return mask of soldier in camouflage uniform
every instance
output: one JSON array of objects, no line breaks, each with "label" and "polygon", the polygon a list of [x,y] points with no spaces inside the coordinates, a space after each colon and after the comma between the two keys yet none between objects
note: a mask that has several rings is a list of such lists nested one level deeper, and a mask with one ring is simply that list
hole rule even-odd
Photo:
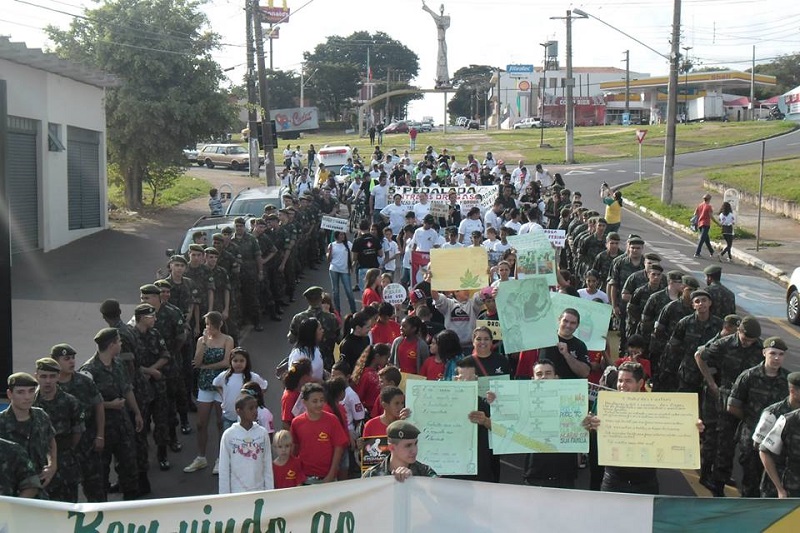
[{"label": "soldier in camouflage uniform", "polygon": [[620,237],[618,233],[612,232],[607,235],[605,249],[596,255],[593,261],[593,269],[598,271],[600,275],[599,286],[602,289],[607,288],[608,279],[613,261],[624,253],[619,248]]},{"label": "soldier in camouflage uniform", "polygon": [[73,396],[61,390],[57,384],[60,368],[58,362],[47,356],[36,361],[36,379],[40,383],[35,395],[33,406],[43,409],[48,415],[54,429],[57,448],[57,471],[47,490],[51,500],[78,503],[78,486],[80,482],[80,469],[77,447],[85,428],[84,423],[84,412],[78,400]]},{"label": "soldier in camouflage uniform", "polygon": [[612,307],[614,316],[619,320],[620,348],[620,353],[624,352],[624,345],[626,337],[625,327],[626,300],[622,296],[623,287],[630,276],[635,272],[645,268],[645,260],[642,254],[645,242],[640,237],[634,236],[628,240],[626,254],[615,259],[612,264],[609,272],[608,287],[607,291]]},{"label": "soldier in camouflage uniform", "polygon": [[263,331],[263,327],[260,323],[259,280],[259,261],[261,253],[260,247],[257,241],[245,228],[245,220],[241,217],[235,219],[235,234],[233,240],[238,247],[241,258],[241,268],[240,272],[242,301],[241,306],[243,323],[251,323],[255,331]]},{"label": "soldier in camouflage uniform", "polygon": [[[800,408],[800,372],[794,372],[789,374],[787,378],[789,393],[786,398],[767,407],[762,413],[753,435],[753,442],[755,446],[760,446],[775,425],[778,419],[791,412]],[[760,484],[760,493],[762,498],[774,498],[778,496],[775,485],[765,471]],[[777,461],[773,461],[779,479],[783,476],[784,464],[782,455]]]},{"label": "soldier in camouflage uniform", "polygon": [[[108,480],[112,455],[116,461],[115,467],[124,499],[131,500],[137,497],[139,489],[137,458],[137,451],[134,434],[142,432],[143,422],[128,373],[119,358],[122,348],[121,334],[117,328],[104,328],[97,333],[94,338],[98,351],[81,367],[80,372],[90,374],[103,399],[105,411],[105,444],[103,450],[103,460],[104,480]],[[134,424],[130,421],[129,410],[133,414]]]},{"label": "soldier in camouflage uniform", "polygon": [[721,278],[722,268],[718,265],[710,265],[703,270],[706,276],[707,292],[711,294],[713,303],[712,310],[712,314],[722,318],[727,315],[736,313],[735,293],[720,283]]},{"label": "soldier in camouflage uniform", "polygon": [[33,406],[36,388],[38,384],[32,375],[20,371],[8,377],[7,381],[10,406],[0,413],[0,438],[14,442],[21,446],[27,454],[41,482],[43,489],[41,496],[45,497],[48,488],[57,472],[57,446],[55,438],[55,431],[46,412],[40,408]]},{"label": "soldier in camouflage uniform", "polygon": [[398,420],[391,423],[387,428],[388,441],[390,454],[380,463],[367,470],[361,477],[366,478],[393,475],[399,482],[412,477],[439,477],[431,467],[416,460],[419,431],[415,426],[404,420]]},{"label": "soldier in camouflage uniform", "polygon": [[166,279],[170,284],[170,297],[169,302],[178,308],[184,315],[186,322],[193,332],[200,328],[199,299],[199,292],[196,283],[192,279],[185,276],[185,274],[188,264],[183,256],[177,255],[173,255],[170,259],[169,266],[170,274]]},{"label": "soldier in camouflage uniform", "polygon": [[705,381],[702,418],[706,428],[703,434],[701,453],[702,462],[700,482],[717,497],[724,496],[724,486],[731,477],[736,444],[735,435],[738,419],[727,412],[728,399],[733,385],[737,378],[743,371],[756,365],[762,360],[761,326],[753,316],[740,321],[736,315],[729,315],[726,319],[726,324],[739,322],[736,330],[730,334],[711,341],[695,353],[695,360]]},{"label": "soldier in camouflage uniform", "polygon": [[[141,304],[135,308],[135,318],[136,324],[134,329],[139,342],[139,350],[136,355],[136,363],[147,378],[151,401],[144,406],[140,406],[144,422],[144,434],[149,433],[151,417],[153,425],[153,438],[156,444],[159,464],[162,471],[168,470],[171,466],[167,458],[167,446],[169,442],[169,401],[167,395],[166,375],[169,373],[168,366],[171,362],[171,357],[163,338],[155,327],[156,319],[156,309],[149,304]],[[146,466],[140,465],[140,482],[147,473]]]},{"label": "soldier in camouflage uniform", "polygon": [[[800,497],[800,409],[797,409],[780,417],[759,447],[760,457],[766,473],[774,486],[779,498],[795,498]],[[780,474],[779,468],[783,468]]]},{"label": "soldier in camouflage uniform", "polygon": [[225,322],[225,327],[224,331],[234,339],[234,345],[238,345],[238,328],[233,320],[230,320],[231,312],[231,289],[230,278],[226,269],[219,265],[220,253],[218,249],[213,247],[207,247],[205,250],[205,258],[206,264],[209,268],[214,279],[215,292],[214,301],[214,311],[220,312]]},{"label": "soldier in camouflage uniform", "polygon": [[[683,273],[678,270],[674,270],[667,273],[667,287],[657,291],[649,296],[646,301],[642,310],[638,331],[645,341],[645,346],[649,346],[652,335],[654,331],[656,321],[660,313],[670,302],[678,300],[681,297],[683,289]],[[654,359],[650,353],[651,371],[657,373],[658,359]]]},{"label": "soldier in camouflage uniform", "polygon": [[224,227],[219,234],[215,234],[213,241],[213,245],[220,253],[220,257],[219,264],[227,271],[231,285],[231,303],[230,308],[229,321],[234,322],[238,339],[238,333],[242,318],[241,311],[241,283],[240,279],[241,269],[241,257],[238,247],[231,239],[235,231],[230,227]]},{"label": "soldier in camouflage uniform", "polygon": [[722,327],[722,319],[710,314],[711,300],[710,295],[702,290],[697,290],[690,294],[694,313],[681,319],[677,324],[666,347],[660,366],[659,391],[668,392],[700,392],[702,383],[702,377],[695,361],[694,355],[698,348],[713,338]]},{"label": "soldier in camouflage uniform", "polygon": [[683,288],[682,293],[677,300],[669,302],[660,312],[654,326],[653,333],[650,339],[649,352],[650,359],[657,361],[657,365],[651,368],[653,375],[653,391],[660,391],[658,382],[660,378],[663,354],[669,340],[679,320],[693,313],[691,293],[698,288],[699,284],[695,278],[687,275],[682,278]]},{"label": "soldier in camouflage uniform", "polygon": [[292,346],[297,342],[297,336],[300,325],[305,319],[313,317],[319,321],[324,331],[323,339],[319,347],[326,370],[330,370],[333,364],[333,353],[334,347],[340,336],[340,329],[338,321],[332,313],[327,312],[322,309],[321,304],[323,289],[317,286],[314,286],[307,289],[304,294],[309,306],[306,310],[296,314],[292,319],[287,337]]},{"label": "soldier in camouflage uniform", "polygon": [[279,217],[274,206],[269,205],[265,210],[264,218],[267,223],[267,231],[271,238],[273,244],[277,250],[277,254],[265,265],[266,275],[269,281],[272,293],[276,301],[276,305],[280,308],[289,306],[286,288],[285,272],[285,264],[288,259],[289,253],[287,248],[290,242],[287,233],[279,226]]},{"label": "soldier in camouflage uniform", "polygon": [[285,234],[287,239],[284,254],[285,254],[282,265],[282,270],[279,266],[279,271],[284,277],[286,288],[286,297],[291,302],[295,302],[295,293],[297,282],[297,270],[295,265],[297,252],[297,238],[294,227],[290,222],[289,210],[283,209],[279,211],[280,228]]},{"label": "soldier in camouflage uniform", "polygon": [[584,279],[586,273],[593,265],[598,254],[604,251],[606,246],[606,239],[605,234],[607,223],[605,219],[601,217],[596,220],[595,232],[589,235],[580,243],[578,267],[577,272],[581,279]]},{"label": "soldier in camouflage uniform", "polygon": [[743,497],[760,497],[759,485],[763,474],[763,467],[752,439],[756,425],[763,410],[784,397],[787,389],[789,372],[782,365],[788,347],[780,337],[770,337],[764,340],[763,347],[764,362],[744,371],[735,381],[727,405],[728,412],[742,420],[738,429],[740,452],[739,460],[743,471],[740,492]]},{"label": "soldier in camouflage uniform", "polygon": [[[626,313],[627,317],[626,330],[630,335],[638,332],[642,317],[644,307],[650,296],[658,291],[662,290],[663,272],[663,267],[659,264],[651,264],[645,271],[647,278],[647,283],[637,288],[633,293],[627,303]],[[631,278],[636,276],[635,273]]]},{"label": "soldier in camouflage uniform", "polygon": [[58,387],[78,400],[83,411],[85,429],[75,451],[80,468],[84,495],[89,502],[102,502],[107,500],[102,465],[102,452],[105,442],[105,412],[102,398],[90,375],[75,372],[76,352],[69,344],[57,344],[50,349],[51,357],[58,362],[60,369],[58,380]]},{"label": "soldier in camouflage uniform", "polygon": [[0,496],[27,498],[36,498],[42,489],[42,485],[38,475],[30,459],[22,446],[12,441],[0,438],[0,455],[3,459],[0,463]]},{"label": "soldier in camouflage uniform", "polygon": [[259,282],[261,310],[266,314],[270,315],[271,320],[278,322],[282,320],[281,309],[277,303],[275,296],[272,292],[272,286],[267,276],[267,264],[272,261],[277,254],[278,250],[274,244],[270,235],[267,231],[267,223],[262,217],[256,220],[254,231],[252,235],[257,240],[260,250],[260,254],[257,259],[258,275]]},{"label": "soldier in camouflage uniform", "polygon": [[189,249],[189,261],[184,276],[194,282],[197,290],[197,297],[198,313],[200,317],[204,316],[214,305],[213,299],[214,295],[213,277],[209,269],[205,264],[205,258],[204,254],[205,246],[197,244],[192,244]]}]

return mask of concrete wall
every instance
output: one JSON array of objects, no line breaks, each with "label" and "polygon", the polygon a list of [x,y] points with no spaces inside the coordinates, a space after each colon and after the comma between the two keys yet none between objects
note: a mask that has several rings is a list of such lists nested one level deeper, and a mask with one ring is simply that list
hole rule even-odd
[{"label": "concrete wall", "polygon": [[[774,197],[764,195],[762,201],[762,207],[766,210],[775,213],[800,221],[800,207],[797,203]],[[716,191],[722,193],[729,189],[735,189],[723,183],[714,181],[704,180],[704,188]],[[760,202],[757,194],[750,193],[737,190],[740,202],[745,202],[757,206]]]},{"label": "concrete wall", "polygon": [[[107,196],[105,114],[104,90],[60,76],[5,60],[0,60],[0,77],[8,82],[8,114],[35,120],[39,122],[37,163],[39,188],[40,244],[46,252],[108,227]],[[68,230],[67,175],[67,151],[50,152],[48,148],[48,123],[60,124],[60,140],[66,148],[68,142],[67,131],[69,125],[100,132],[100,174],[101,224],[99,228]]]}]

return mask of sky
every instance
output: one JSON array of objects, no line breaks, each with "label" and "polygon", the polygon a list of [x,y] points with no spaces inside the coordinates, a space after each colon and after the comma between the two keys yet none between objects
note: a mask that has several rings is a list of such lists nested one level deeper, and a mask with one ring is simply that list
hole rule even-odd
[{"label": "sky", "polygon": [[[630,70],[666,76],[669,64],[652,51],[603,24],[610,24],[657,50],[668,53],[674,0],[590,0],[575,3],[556,0],[444,0],[445,12],[452,20],[446,35],[450,76],[463,65],[478,64],[504,68],[509,64],[542,64],[543,50],[539,43],[558,40],[560,65],[565,65],[566,36],[565,21],[550,18],[565,17],[567,9],[579,8],[595,18],[573,20],[573,66],[624,68],[624,50],[630,50]],[[310,51],[330,35],[347,36],[355,31],[383,31],[418,54],[421,69],[414,83],[421,87],[432,87],[436,72],[437,29],[429,14],[422,10],[422,0],[287,0],[292,16],[281,28],[279,39],[273,41],[273,65],[277,70],[300,70],[304,51]],[[742,70],[749,68],[755,46],[756,63],[764,63],[784,54],[800,52],[800,4],[780,0],[682,0],[681,47],[690,47],[689,56],[700,66],[726,67]],[[64,28],[87,7],[91,9],[96,4],[88,0],[4,0],[0,18],[0,33],[37,49],[51,46],[42,28],[49,24]],[[220,34],[224,45],[213,55],[234,82],[241,82],[244,72],[245,42],[244,0],[210,0],[200,8],[209,17],[211,29]],[[442,95],[431,95],[410,105],[409,117],[416,120],[430,114],[438,124],[444,118]],[[438,12],[441,1],[428,1],[430,8]]]}]

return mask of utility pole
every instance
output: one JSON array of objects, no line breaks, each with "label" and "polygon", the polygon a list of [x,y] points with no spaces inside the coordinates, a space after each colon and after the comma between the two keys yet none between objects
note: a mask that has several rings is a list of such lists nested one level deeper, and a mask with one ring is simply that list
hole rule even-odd
[{"label": "utility pole", "polygon": [[496,106],[495,110],[497,125],[497,130],[500,131],[501,129],[500,118],[501,120],[501,87],[500,70],[498,67],[496,70],[497,74],[496,95]]},{"label": "utility pole", "polygon": [[[387,121],[389,118],[389,108],[390,110],[389,102],[390,98],[387,96],[385,100],[385,114],[384,121]],[[390,90],[390,77],[391,67],[387,67],[386,88],[386,93],[388,94]],[[388,126],[387,122],[384,126]]]},{"label": "utility pole", "polygon": [[755,95],[755,45],[753,45],[752,50],[752,63],[751,68],[750,91],[750,120],[756,120],[755,111],[754,101]]},{"label": "utility pole", "polygon": [[689,117],[689,113],[688,102],[689,98],[688,83],[688,76],[690,69],[689,52],[693,47],[689,46],[680,47],[684,50],[683,62],[681,67],[684,71],[684,107],[685,119],[688,123]]},{"label": "utility pole", "polygon": [[[253,12],[254,6],[252,0],[246,0],[246,28],[247,72],[248,116],[248,128],[249,160],[253,162],[258,161],[257,129],[257,111],[258,101],[255,82],[255,53],[253,37],[253,24],[254,16]],[[258,164],[249,164],[249,176],[259,178],[259,168]]]},{"label": "utility pole", "polygon": [[268,89],[264,53],[264,40],[259,5],[259,0],[253,0],[253,20],[257,53],[259,87],[261,110],[262,136],[264,147],[266,178],[266,185],[273,186],[278,184],[276,179],[273,142],[271,126],[271,120]]},{"label": "utility pole", "polygon": [[630,73],[629,50],[625,50],[625,55],[626,74],[625,81],[625,113],[630,113]]},{"label": "utility pole", "polygon": [[[544,112],[545,108],[546,86],[546,78],[548,59],[549,42],[539,43],[544,49],[544,57],[543,70],[541,84],[540,117],[539,115],[540,121],[544,121],[545,117]],[[544,128],[540,127],[540,148],[544,148]]]},{"label": "utility pole", "polygon": [[678,62],[680,58],[680,32],[681,10],[681,0],[674,0],[670,60],[670,66],[668,88],[667,125],[666,129],[664,162],[662,179],[661,202],[667,205],[672,204],[674,176],[676,134],[678,83]]},{"label": "utility pole", "polygon": [[566,95],[565,93],[566,104],[565,131],[566,131],[565,154],[565,163],[570,164],[574,163],[574,113],[573,90],[574,83],[572,65],[572,14],[570,10],[567,10],[566,15],[566,78],[565,82]]},{"label": "utility pole", "polygon": [[[270,71],[273,71],[273,35],[272,31],[274,26],[270,23],[269,28],[269,57]],[[257,4],[258,0],[256,0]]]}]

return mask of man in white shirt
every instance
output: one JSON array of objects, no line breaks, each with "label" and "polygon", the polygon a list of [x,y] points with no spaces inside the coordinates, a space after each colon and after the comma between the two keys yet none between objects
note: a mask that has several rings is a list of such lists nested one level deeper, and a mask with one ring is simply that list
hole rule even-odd
[{"label": "man in white shirt", "polygon": [[542,188],[548,188],[552,185],[553,181],[552,177],[548,171],[543,169],[542,164],[537,164],[534,179],[539,183]]},{"label": "man in white shirt", "polygon": [[402,194],[396,193],[393,197],[393,203],[387,205],[380,211],[380,215],[383,217],[384,221],[388,223],[394,234],[399,234],[405,224],[405,215],[409,210],[407,206],[402,205]]},{"label": "man in white shirt", "polygon": [[486,157],[484,160],[482,164],[491,168],[492,168],[499,164],[496,162],[492,154],[492,152],[488,152],[486,153]]},{"label": "man in white shirt", "polygon": [[543,232],[543,227],[534,220],[537,213],[535,212],[539,209],[532,207],[528,211],[527,216],[529,221],[523,224],[520,228],[519,233],[520,235],[530,233],[534,233]]},{"label": "man in white shirt", "polygon": [[505,165],[503,160],[499,160],[491,169],[490,173],[495,179],[499,179],[506,172]]},{"label": "man in white shirt", "polygon": [[423,226],[416,229],[414,233],[412,251],[428,252],[433,248],[438,246],[439,234],[433,227],[436,218],[429,214],[423,218]]},{"label": "man in white shirt", "polygon": [[420,221],[430,212],[430,204],[428,200],[428,194],[422,191],[419,195],[419,201],[413,205],[412,211],[414,211],[416,219]]},{"label": "man in white shirt", "polygon": [[511,172],[512,181],[515,186],[519,187],[520,177],[523,172],[524,168],[527,174],[527,169],[525,169],[524,161],[521,158],[518,162],[518,166]]},{"label": "man in white shirt", "polygon": [[504,209],[502,201],[501,202],[498,198],[494,203],[492,208],[485,214],[484,221],[486,229],[490,228],[494,228],[499,231],[502,226],[503,222],[502,216]]},{"label": "man in white shirt", "polygon": [[376,221],[381,221],[381,210],[388,205],[388,196],[389,186],[388,186],[386,173],[382,172],[379,177],[378,184],[373,186],[370,195],[370,210],[373,214],[373,219]]}]

